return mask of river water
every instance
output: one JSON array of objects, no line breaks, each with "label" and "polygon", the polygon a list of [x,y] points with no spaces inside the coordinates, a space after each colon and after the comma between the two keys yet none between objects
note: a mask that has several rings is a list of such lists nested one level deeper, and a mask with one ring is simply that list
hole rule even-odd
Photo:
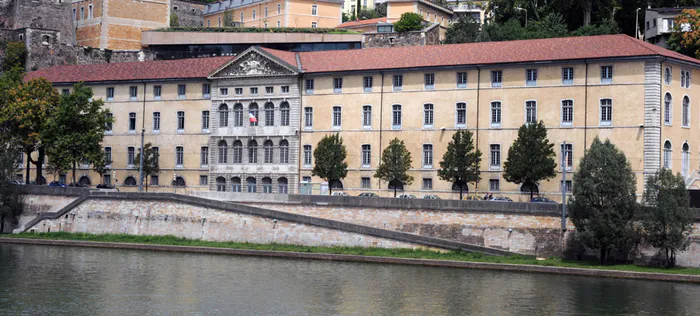
[{"label": "river water", "polygon": [[299,260],[126,250],[48,246],[0,244],[0,315],[700,315],[700,286],[690,284],[461,269]]}]

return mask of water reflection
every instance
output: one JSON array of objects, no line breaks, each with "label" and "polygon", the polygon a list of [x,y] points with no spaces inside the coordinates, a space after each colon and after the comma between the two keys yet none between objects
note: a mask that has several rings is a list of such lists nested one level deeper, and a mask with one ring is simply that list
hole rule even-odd
[{"label": "water reflection", "polygon": [[0,244],[0,315],[37,314],[64,315],[251,315],[307,314],[314,315],[615,315],[694,315],[700,307],[700,286],[674,283],[456,269],[244,257],[100,249]]}]

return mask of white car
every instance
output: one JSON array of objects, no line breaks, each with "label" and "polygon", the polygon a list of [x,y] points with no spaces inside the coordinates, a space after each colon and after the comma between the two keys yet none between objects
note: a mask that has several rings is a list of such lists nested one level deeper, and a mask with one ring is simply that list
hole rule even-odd
[{"label": "white car", "polygon": [[349,196],[349,194],[345,192],[341,191],[334,191],[336,192],[332,192],[331,196]]},{"label": "white car", "polygon": [[418,198],[414,195],[410,194],[401,194],[397,196],[397,198],[402,199],[414,199]]}]

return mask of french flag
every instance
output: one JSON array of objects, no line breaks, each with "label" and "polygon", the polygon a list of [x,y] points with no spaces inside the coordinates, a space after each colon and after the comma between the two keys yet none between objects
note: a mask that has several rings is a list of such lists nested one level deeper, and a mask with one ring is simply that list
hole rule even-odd
[{"label": "french flag", "polygon": [[252,112],[249,112],[249,119],[251,123],[257,123],[258,120],[257,119]]}]

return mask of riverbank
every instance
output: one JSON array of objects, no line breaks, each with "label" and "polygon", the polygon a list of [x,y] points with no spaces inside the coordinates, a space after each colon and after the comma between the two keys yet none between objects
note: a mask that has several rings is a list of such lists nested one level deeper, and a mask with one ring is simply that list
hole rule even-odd
[{"label": "riverbank", "polygon": [[645,267],[630,265],[601,266],[583,262],[570,262],[557,259],[536,260],[519,256],[501,257],[454,251],[438,252],[423,250],[350,247],[312,247],[282,244],[260,244],[225,242],[214,242],[186,239],[168,236],[100,235],[64,233],[26,233],[0,237],[0,243],[8,243],[88,247],[185,252],[238,255],[308,259],[383,263],[462,268],[472,268],[525,272],[548,273],[620,278],[673,281],[700,283],[700,268],[680,268],[668,269]]}]

